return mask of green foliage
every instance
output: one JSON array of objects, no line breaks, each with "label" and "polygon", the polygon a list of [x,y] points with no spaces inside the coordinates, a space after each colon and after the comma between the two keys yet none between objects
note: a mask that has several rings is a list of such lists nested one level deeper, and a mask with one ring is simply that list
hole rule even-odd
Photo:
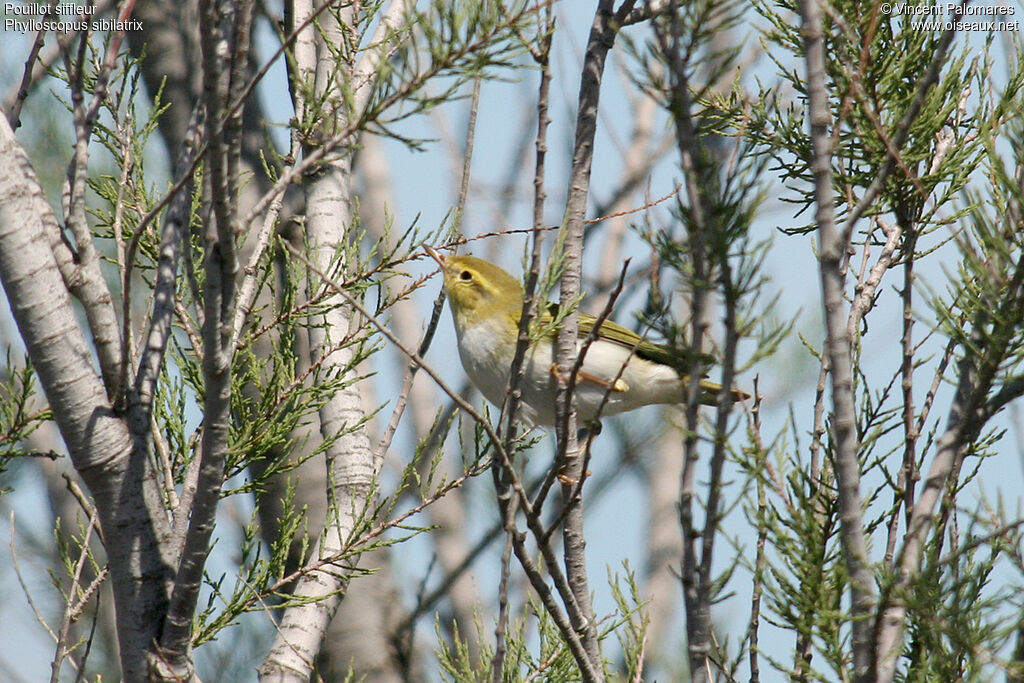
[{"label": "green foliage", "polygon": [[[977,384],[967,388],[975,393],[971,403],[981,405],[992,390],[997,392],[987,400],[985,411],[989,415],[1001,409],[1007,400],[1020,393],[1024,358],[1024,309],[1018,305],[1024,293],[1024,233],[1020,226],[1021,207],[1024,200],[1024,190],[997,151],[995,137],[988,141],[987,170],[991,193],[972,195],[972,207],[964,228],[955,234],[961,258],[946,295],[932,297],[932,307],[941,329],[956,345],[965,358],[970,358],[970,372],[976,373]],[[1014,166],[1019,169],[1024,160],[1021,144],[1024,134],[1024,124],[1018,118],[1009,137],[1009,144],[1015,153]]]},{"label": "green foliage", "polygon": [[[818,680],[829,680],[845,667],[845,637],[843,633],[848,617],[842,606],[842,597],[849,583],[840,545],[838,509],[833,485],[796,453],[790,460],[788,445],[781,439],[768,450],[747,452],[739,461],[744,473],[757,481],[759,490],[771,492],[776,495],[765,495],[760,503],[752,497],[743,505],[747,519],[766,539],[769,549],[762,568],[747,564],[763,587],[765,596],[764,604],[772,616],[765,616],[766,621],[792,634],[797,644],[798,658],[805,652],[816,661],[823,659],[829,673],[817,668]],[[762,653],[780,671],[793,671],[799,664],[788,664],[780,653]]]},{"label": "green foliage", "polygon": [[[581,680],[580,671],[559,629],[539,601],[531,599],[519,614],[513,617],[504,637],[506,650],[500,679],[506,683],[533,681],[549,683],[564,683]],[[603,643],[615,637],[621,649],[621,662],[617,665],[605,659],[604,668],[608,680],[639,680],[643,671],[648,620],[639,597],[639,590],[634,573],[626,563],[621,577],[609,572],[608,583],[617,606],[617,612],[601,619],[600,639]],[[439,645],[437,653],[443,680],[455,683],[488,683],[493,680],[494,646],[480,621],[476,623],[479,657],[474,660],[467,641],[455,627],[453,642],[447,643],[443,637],[440,623],[434,623]]]},{"label": "green foliage", "polygon": [[309,531],[305,527],[304,511],[296,509],[294,497],[295,489],[294,485],[288,487],[285,498],[281,503],[282,513],[274,536],[275,540],[268,549],[264,543],[256,510],[247,524],[243,526],[237,574],[229,593],[223,589],[226,576],[222,575],[216,580],[207,575],[204,581],[209,589],[206,606],[196,616],[193,627],[193,646],[197,647],[205,642],[216,639],[223,630],[235,624],[242,614],[253,611],[262,612],[269,605],[288,601],[288,595],[283,589],[288,582],[286,576],[292,543],[300,540],[300,557],[307,557]]},{"label": "green foliage", "polygon": [[[990,663],[1013,633],[1018,618],[999,608],[1015,596],[1017,589],[1009,585],[993,585],[997,578],[994,574],[1003,553],[1009,549],[998,533],[988,542],[991,525],[973,519],[962,540],[951,535],[949,542],[955,549],[949,557],[936,557],[939,544],[933,545],[921,575],[915,582],[907,599],[912,606],[908,627],[908,642],[905,654],[907,681],[955,680],[982,681],[991,679]],[[979,543],[979,537],[987,540]]]},{"label": "green foliage", "polygon": [[[983,500],[972,507],[960,499],[1004,434],[987,421],[1024,393],[1024,196],[1019,173],[1024,164],[1023,71],[1014,60],[1003,77],[990,39],[980,55],[963,39],[941,54],[943,37],[851,0],[824,7],[826,72],[832,136],[832,181],[839,226],[864,253],[864,263],[898,230],[890,268],[903,268],[903,328],[924,327],[891,373],[873,373],[862,342],[870,334],[864,315],[851,325],[863,519],[879,605],[900,604],[908,614],[897,678],[904,681],[989,680],[1003,662],[1021,618],[1020,576],[1004,580],[1007,565],[1024,576],[1019,525]],[[754,232],[773,173],[804,217],[779,227],[792,241],[812,233],[812,139],[807,131],[804,44],[793,1],[756,0],[762,43],[779,79],[746,92],[741,78],[729,81],[740,48],[714,46],[716,36],[750,18],[741,2],[699,0],[658,17],[649,41],[628,41],[633,81],[677,122],[694,124],[675,141],[693,164],[682,169],[687,184],[666,216],[649,211],[636,230],[653,252],[653,286],[640,322],[696,364],[723,363],[730,377],[769,361],[797,322],[776,320],[777,301],[762,267],[772,242]],[[754,653],[794,680],[842,680],[850,669],[850,576],[844,555],[824,369],[808,446],[794,418],[767,447],[753,426],[739,439],[735,419],[726,428],[704,422],[686,437],[718,450],[742,478],[731,499],[705,511],[713,528],[738,505],[764,547],[755,557],[734,537],[731,556],[716,555],[705,585],[710,606],[730,597],[744,568],[764,598],[744,640],[715,642],[710,658],[724,678],[738,679],[740,658]],[[294,125],[301,142],[352,146],[357,132],[384,135],[421,150],[425,142],[404,137],[399,124],[462,96],[473,81],[512,77],[538,28],[538,3],[430,0],[391,34],[370,38],[387,3],[370,1],[339,43],[326,40],[337,89],[319,89],[297,77],[291,84],[308,105]],[[384,339],[374,324],[360,315],[331,348],[351,352],[345,367],[328,371],[303,355],[301,341],[336,298],[304,268],[276,241],[256,265],[257,307],[233,348],[230,434],[222,502],[264,501],[271,482],[383,414],[382,405],[325,440],[309,438],[317,413],[334,394],[371,378]],[[356,512],[355,529],[334,558],[309,558],[315,534],[289,485],[275,529],[262,528],[257,513],[215,543],[238,563],[236,575],[210,569],[192,634],[194,648],[221,638],[249,613],[303,603],[288,592],[299,574],[322,568],[359,579],[359,553],[401,544],[433,527],[418,514],[488,468],[494,445],[484,427],[453,410],[437,409],[431,426],[400,463],[368,485],[373,503]],[[89,176],[91,224],[115,295],[128,283],[152,286],[160,241],[160,216],[139,228],[163,197],[150,165],[153,134],[166,107],[159,90],[144,110],[138,62],[121,58],[94,134],[106,166]],[[153,402],[152,450],[168,514],[175,513],[195,472],[205,391],[200,334],[205,287],[204,191],[196,182],[178,282],[174,329]],[[406,266],[423,243],[440,243],[450,216],[434,231],[421,231],[415,221],[399,235],[390,224],[378,240],[363,229],[355,200],[348,246],[336,255],[330,275],[383,326],[396,303],[413,295],[423,280],[408,283]],[[510,615],[499,678],[508,681],[578,681],[581,674],[562,633],[540,602],[523,598]],[[608,580],[617,609],[599,620],[605,658],[608,679],[638,680],[645,675],[649,616],[630,566]],[[32,368],[8,347],[0,378],[0,468],[27,452],[26,439],[53,415],[42,405]],[[950,423],[963,438],[952,477],[930,519],[921,572],[903,587],[896,562],[907,516]],[[52,584],[68,606],[91,597],[79,577],[104,571],[87,545],[88,527],[57,527]],[[458,632],[446,643],[438,617],[438,658],[445,681],[492,681],[496,651],[480,616],[475,639]],[[922,307],[911,297],[923,287],[913,268],[924,260],[946,266],[949,286]],[[713,313],[707,349],[690,350],[697,321],[686,305],[706,295]],[[149,302],[136,295],[123,306],[133,362]],[[752,638],[763,623],[782,629],[793,651],[754,649]],[[360,57],[375,56],[367,100],[345,76]],[[866,269],[847,259],[848,299],[857,300],[865,289]],[[557,283],[563,255],[559,243],[539,286],[542,301]],[[441,447],[454,428],[461,461],[455,476],[444,469]],[[84,93],[94,92],[101,50],[87,44]],[[711,470],[697,492],[725,490],[728,475]],[[941,416],[939,393],[951,384],[958,410]],[[819,341],[810,332],[803,339],[809,359],[825,362]],[[932,372],[933,386],[912,399],[914,378]],[[893,293],[883,285],[866,300],[865,313]],[[683,531],[695,546],[707,539],[695,523]],[[276,180],[278,159],[268,151],[263,171]],[[525,451],[543,438],[535,432],[514,445]],[[329,8],[344,26],[348,6]],[[556,326],[576,302],[555,314]],[[866,220],[847,224],[855,210]]]},{"label": "green foliage", "polygon": [[162,102],[162,90],[154,93],[151,101],[141,97],[141,72],[137,60],[125,56],[118,71],[112,76],[111,97],[104,100],[104,110],[107,116],[98,118],[94,136],[112,161],[112,169],[91,174],[87,181],[90,188],[102,201],[90,204],[89,211],[95,220],[93,227],[94,235],[102,240],[113,240],[119,257],[108,257],[111,262],[123,265],[124,257],[121,251],[134,239],[138,241],[138,248],[146,258],[134,265],[144,272],[150,271],[157,258],[159,237],[153,228],[136,237],[135,231],[142,217],[154,209],[158,200],[156,190],[147,185],[146,168],[153,177],[153,159],[151,139],[156,132],[159,119],[171,104]]},{"label": "green foliage", "polygon": [[[988,52],[972,60],[967,40],[956,40],[944,58],[939,51],[942,36],[912,28],[909,20],[850,2],[830,3],[823,18],[832,151],[832,177],[838,229],[851,231],[851,243],[864,249],[864,266],[848,259],[848,297],[857,300],[868,276],[869,257],[896,233],[893,267],[905,270],[896,304],[905,306],[904,331],[926,317],[913,298],[921,261],[958,264],[945,295],[929,297],[935,328],[909,337],[913,345],[890,375],[873,370],[879,360],[862,357],[862,340],[870,333],[865,320],[851,326],[863,520],[881,605],[898,603],[908,610],[908,634],[897,669],[898,680],[991,680],[1020,620],[1005,609],[1007,597],[1016,590],[993,580],[999,568],[1015,562],[1002,541],[1004,515],[965,509],[957,497],[982,465],[982,460],[956,461],[950,483],[932,520],[922,571],[905,591],[894,594],[904,524],[920,490],[914,486],[939,451],[939,436],[948,428],[959,430],[967,456],[991,454],[1002,430],[983,426],[1007,401],[1022,394],[1021,254],[1019,121],[1021,72],[1015,60],[1001,89]],[[827,400],[819,392],[810,449],[801,449],[794,422],[791,445],[779,437],[771,447],[750,450],[737,460],[746,475],[757,482],[745,505],[747,520],[765,541],[765,551],[747,565],[764,597],[761,621],[781,628],[794,637],[794,653],[758,651],[775,669],[797,680],[833,680],[849,674],[850,581],[844,556]],[[755,3],[767,26],[762,40],[777,69],[779,84],[761,84],[754,98],[737,85],[728,93],[710,93],[706,98],[715,133],[742,136],[751,153],[769,160],[768,171],[779,176],[789,191],[781,198],[805,210],[813,206],[812,141],[807,129],[804,45],[795,2]],[[956,384],[958,406],[948,418],[928,412],[944,380]],[[805,235],[819,227],[815,223],[779,227],[787,235]],[[914,377],[933,372],[933,388],[913,392]],[[1002,530],[979,542],[984,532],[960,534],[958,517],[972,529]],[[865,305],[868,312],[891,292],[878,290]],[[856,210],[871,227],[845,223]],[[810,355],[824,362],[823,353],[805,340]],[[945,354],[936,342],[937,331],[949,339]],[[929,70],[938,66],[936,79],[929,82]]]},{"label": "green foliage", "polygon": [[624,562],[623,568],[624,576],[618,577],[609,572],[608,582],[612,589],[612,594],[618,608],[618,615],[604,630],[603,637],[613,634],[617,637],[622,654],[624,669],[619,676],[613,676],[611,672],[605,672],[612,679],[620,677],[630,681],[641,680],[644,666],[650,618],[644,609],[635,575],[628,562]]},{"label": "green foliage", "polygon": [[[92,647],[92,636],[82,632],[75,638],[69,626],[96,607],[89,605],[106,577],[107,570],[100,563],[91,545],[98,529],[95,519],[85,520],[79,516],[73,529],[64,528],[70,521],[57,518],[53,531],[56,553],[61,567],[47,569],[50,581],[63,602],[64,614],[56,630],[69,629],[62,637],[72,636],[73,642],[66,642],[64,646],[68,655],[81,656],[84,663]],[[94,612],[92,618],[97,618]]]},{"label": "green foliage", "polygon": [[[294,82],[293,87],[301,91],[307,105],[299,130],[303,139],[319,139],[324,132],[333,135],[365,130],[401,141],[415,149],[423,149],[424,141],[405,137],[396,130],[396,124],[459,98],[465,84],[481,78],[494,78],[499,72],[516,68],[516,58],[527,50],[523,36],[533,34],[536,10],[530,3],[517,0],[510,5],[500,0],[431,0],[424,10],[412,4],[402,28],[382,34],[377,42],[369,38],[374,23],[380,20],[385,3],[368,3],[362,8],[354,35],[365,36],[359,45],[325,36],[336,66],[331,78],[338,90],[325,89],[319,97],[313,82]],[[365,76],[373,81],[365,106],[356,91],[365,84],[351,82],[343,76],[345,68],[367,54],[373,58],[374,70]],[[343,26],[348,24],[347,7],[337,6],[335,19]],[[340,102],[345,117],[337,118],[326,113]]]},{"label": "green foliage", "polygon": [[24,440],[43,424],[52,418],[49,410],[39,406],[36,398],[38,390],[35,384],[35,375],[27,356],[19,363],[13,362],[11,357],[12,349],[7,347],[3,366],[0,366],[0,474],[4,471],[8,462],[15,457],[26,455]]},{"label": "green foliage", "polygon": [[[942,61],[938,81],[922,95],[921,88],[933,60],[938,59],[940,36],[911,27],[905,17],[865,10],[863,3],[835,2],[824,20],[829,101],[834,129],[832,170],[838,218],[846,217],[889,162],[895,165],[876,199],[867,206],[866,216],[894,213],[902,225],[913,225],[921,232],[956,221],[960,214],[935,211],[959,195],[985,156],[978,132],[998,123],[1004,107],[991,107],[982,93],[994,77],[988,60],[969,60],[970,49],[965,43]],[[797,6],[789,0],[777,3],[757,2],[755,7],[770,26],[762,38],[768,56],[777,64],[779,81],[790,86],[797,99],[790,102],[779,85],[761,85],[756,99],[747,103],[737,91],[717,104],[731,115],[726,119],[774,161],[769,170],[779,174],[791,194],[783,198],[805,209],[813,203],[810,138],[804,124],[806,97],[803,68],[793,68],[803,56],[803,39],[793,18]],[[808,224],[782,228],[787,234],[805,234],[816,228]],[[920,98],[920,112],[907,127],[905,117]],[[905,143],[896,150],[896,141],[905,135]]]}]

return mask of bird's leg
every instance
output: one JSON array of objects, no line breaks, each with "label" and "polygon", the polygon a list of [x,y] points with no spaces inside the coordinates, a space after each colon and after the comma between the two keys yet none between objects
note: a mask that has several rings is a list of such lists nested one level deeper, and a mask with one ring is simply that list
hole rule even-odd
[{"label": "bird's leg", "polygon": [[[576,374],[578,381],[592,383],[604,388],[609,391],[615,391],[624,392],[628,390],[628,385],[620,379],[616,379],[613,383],[578,369]],[[594,421],[581,427],[577,433],[577,443],[584,443],[593,438],[601,432],[601,424],[599,420]],[[562,484],[569,485],[574,485],[578,483],[575,479],[563,472],[558,472],[557,477]],[[550,374],[559,381],[565,380],[556,363],[552,363],[549,369]],[[591,472],[586,470],[584,477],[590,476]]]},{"label": "bird's leg", "polygon": [[[625,392],[629,390],[629,386],[625,381],[620,378],[610,381],[584,371],[579,369],[576,374],[578,381],[583,382],[591,383],[612,392]],[[558,380],[564,380],[564,378],[558,369],[556,364],[552,364],[550,368],[550,374]]]}]

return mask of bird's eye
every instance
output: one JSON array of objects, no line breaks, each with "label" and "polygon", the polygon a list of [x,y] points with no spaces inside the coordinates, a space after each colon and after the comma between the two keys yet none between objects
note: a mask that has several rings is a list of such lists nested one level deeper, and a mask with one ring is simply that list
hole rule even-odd
[{"label": "bird's eye", "polygon": [[464,281],[468,281],[472,279],[472,273],[467,270],[463,270],[460,275],[460,279]]}]

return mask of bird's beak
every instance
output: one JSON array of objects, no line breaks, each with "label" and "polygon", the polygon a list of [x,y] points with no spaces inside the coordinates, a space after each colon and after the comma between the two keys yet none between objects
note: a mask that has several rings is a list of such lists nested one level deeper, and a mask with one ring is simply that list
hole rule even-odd
[{"label": "bird's beak", "polygon": [[447,265],[445,256],[439,253],[430,246],[424,246],[426,253],[436,261],[441,267],[442,271],[446,270]]}]

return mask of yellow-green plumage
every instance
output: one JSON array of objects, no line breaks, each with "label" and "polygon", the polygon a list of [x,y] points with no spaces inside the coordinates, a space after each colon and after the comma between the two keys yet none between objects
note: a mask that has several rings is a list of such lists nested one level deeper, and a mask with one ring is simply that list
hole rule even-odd
[{"label": "yellow-green plumage", "polygon": [[[524,296],[521,282],[491,262],[470,256],[443,256],[428,248],[441,267],[455,325],[461,361],[472,382],[490,402],[500,406],[505,397],[515,348]],[[680,403],[685,400],[686,380],[679,371],[686,363],[668,348],[648,341],[612,321],[603,321],[598,330],[597,339],[589,346],[576,382],[575,396],[580,423],[585,423],[646,405]],[[550,426],[554,423],[554,411],[557,383],[554,374],[554,332],[553,328],[528,349],[521,386],[525,417],[535,424]],[[721,386],[702,379],[702,403],[714,403]],[[580,312],[579,333],[581,343],[593,330],[596,318]],[[552,321],[553,308],[545,307],[540,320],[541,326]],[[733,390],[734,399],[743,399],[746,395]]]}]

